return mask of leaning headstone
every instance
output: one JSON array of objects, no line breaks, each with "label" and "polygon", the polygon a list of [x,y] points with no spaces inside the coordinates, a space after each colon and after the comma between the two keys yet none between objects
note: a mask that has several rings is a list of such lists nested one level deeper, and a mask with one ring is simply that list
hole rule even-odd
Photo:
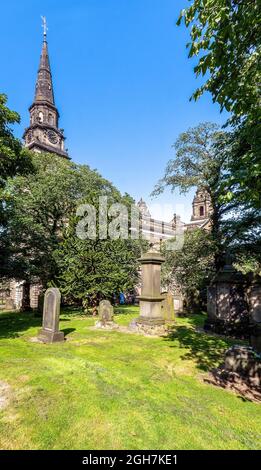
[{"label": "leaning headstone", "polygon": [[59,317],[60,311],[61,295],[59,289],[55,288],[49,288],[45,293],[44,300],[42,329],[39,332],[38,339],[46,343],[60,342],[64,341],[64,333],[59,330]]},{"label": "leaning headstone", "polygon": [[102,300],[99,305],[98,311],[99,319],[96,323],[95,326],[96,328],[113,329],[118,328],[118,325],[114,322],[113,318],[114,314],[113,307],[110,302],[110,301],[106,300]]},{"label": "leaning headstone", "polygon": [[171,323],[175,322],[174,305],[174,301],[173,296],[170,292],[162,295],[164,295],[164,298],[162,304],[163,316],[166,323]]}]

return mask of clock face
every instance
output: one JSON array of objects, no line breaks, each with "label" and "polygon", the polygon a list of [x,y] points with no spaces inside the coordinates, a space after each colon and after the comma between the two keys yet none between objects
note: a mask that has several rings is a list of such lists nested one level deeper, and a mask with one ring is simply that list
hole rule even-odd
[{"label": "clock face", "polygon": [[58,138],[55,132],[51,130],[49,130],[47,136],[48,134],[48,138],[51,143],[56,144],[58,142]]}]

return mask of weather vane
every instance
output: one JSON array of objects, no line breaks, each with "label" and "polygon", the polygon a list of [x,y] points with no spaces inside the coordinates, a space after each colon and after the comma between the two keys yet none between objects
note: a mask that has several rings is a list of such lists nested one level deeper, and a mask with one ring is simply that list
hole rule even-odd
[{"label": "weather vane", "polygon": [[46,18],[45,16],[41,16],[42,22],[43,22],[42,25],[44,34],[44,38],[46,38],[48,29],[47,26]]}]

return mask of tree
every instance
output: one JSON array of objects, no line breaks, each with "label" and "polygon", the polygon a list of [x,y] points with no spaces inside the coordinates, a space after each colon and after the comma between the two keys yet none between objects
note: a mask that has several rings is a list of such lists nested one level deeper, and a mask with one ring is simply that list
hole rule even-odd
[{"label": "tree", "polygon": [[191,187],[199,187],[207,192],[210,198],[212,207],[211,217],[211,234],[216,247],[215,254],[216,267],[220,267],[221,257],[225,245],[230,242],[222,229],[224,217],[239,205],[233,202],[229,202],[226,197],[229,188],[228,183],[228,169],[231,156],[230,153],[229,134],[219,129],[217,125],[210,123],[203,123],[181,134],[174,145],[175,151],[175,158],[169,161],[166,168],[164,177],[160,180],[153,193],[155,195],[161,193],[166,186],[170,186],[173,192],[177,187],[181,193],[186,193]]},{"label": "tree", "polygon": [[214,262],[215,258],[215,246],[211,234],[200,229],[185,232],[184,244],[181,250],[175,251],[168,251],[163,244],[163,251],[166,261],[163,265],[162,272],[162,283],[172,290],[180,291],[186,299],[189,307],[193,309],[201,304],[202,298],[206,298],[206,288],[215,270]]},{"label": "tree", "polygon": [[253,119],[258,118],[260,107],[260,92],[259,88],[260,76],[260,55],[261,47],[260,30],[261,12],[260,3],[256,0],[193,0],[191,5],[186,9],[182,10],[177,23],[179,25],[184,20],[186,26],[191,27],[190,32],[191,42],[187,44],[189,51],[189,57],[200,57],[194,69],[196,75],[204,76],[208,71],[209,75],[206,81],[193,95],[196,100],[204,91],[208,91],[212,94],[213,100],[219,103],[221,107],[232,113],[233,119],[237,121],[251,115]]},{"label": "tree", "polygon": [[24,279],[36,277],[40,278],[44,285],[55,277],[56,271],[56,264],[53,257],[53,253],[62,239],[63,231],[67,224],[70,216],[75,213],[77,205],[83,200],[89,200],[102,194],[112,197],[117,192],[110,182],[106,181],[96,172],[91,170],[86,166],[80,166],[52,154],[35,154],[32,155],[35,168],[35,173],[24,176],[18,176],[8,180],[4,193],[8,215],[8,237],[13,246],[12,255],[6,268],[9,276]]},{"label": "tree", "polygon": [[261,41],[260,29],[261,13],[260,2],[256,0],[194,0],[190,6],[182,11],[178,20],[178,25],[184,20],[186,26],[190,28],[189,57],[198,57],[198,62],[194,69],[196,76],[209,74],[205,82],[192,96],[196,99],[206,91],[210,92],[214,101],[231,113],[230,123],[234,127],[233,137],[233,157],[230,161],[230,190],[227,195],[228,200],[234,199],[245,203],[260,211],[261,207],[261,158],[260,85],[260,63]]},{"label": "tree", "polygon": [[56,257],[59,268],[59,275],[56,282],[65,297],[69,301],[76,302],[80,301],[85,307],[96,306],[99,300],[106,298],[113,300],[115,295],[117,295],[121,292],[132,291],[137,284],[139,275],[138,272],[138,259],[141,253],[141,245],[138,241],[134,241],[130,239],[125,240],[121,239],[115,240],[108,239],[104,240],[82,240],[78,238],[75,232],[75,228],[76,220],[70,226],[63,242],[56,253]]},{"label": "tree", "polygon": [[14,137],[11,125],[20,122],[20,117],[16,112],[12,111],[6,106],[7,98],[5,94],[0,94],[0,275],[3,275],[3,271],[2,267],[6,266],[10,251],[10,242],[7,236],[6,229],[8,218],[8,213],[6,209],[6,195],[4,198],[4,192],[6,184],[8,178],[12,178],[16,175],[29,173],[34,171],[33,165],[31,160],[31,156],[29,151],[22,147],[20,140]]},{"label": "tree", "polygon": [[14,137],[13,132],[10,126],[13,124],[20,122],[20,117],[17,112],[12,111],[6,106],[7,98],[5,94],[0,94],[0,189],[4,188],[7,178],[12,177],[18,174],[25,174],[34,170],[31,159],[30,152],[22,146],[22,144],[20,140]]},{"label": "tree", "polygon": [[[140,253],[137,242],[130,240],[103,241],[84,241],[79,239],[75,232],[76,225],[80,218],[76,216],[76,209],[83,204],[91,204],[98,210],[100,196],[106,196],[108,207],[113,203],[122,203],[129,209],[134,200],[127,195],[122,196],[118,190],[108,181],[85,165],[77,165],[53,154],[33,154],[33,161],[35,169],[35,175],[17,176],[8,180],[5,189],[5,195],[9,217],[7,231],[9,240],[12,245],[12,253],[5,268],[7,276],[25,280],[31,282],[40,281],[44,287],[48,285],[59,285],[68,298],[82,300],[87,293],[86,288],[91,295],[99,292],[104,295],[132,286],[137,267],[137,258]],[[92,264],[96,266],[94,276],[91,268]],[[97,220],[99,230],[99,218]],[[88,277],[88,283],[84,286]]]}]

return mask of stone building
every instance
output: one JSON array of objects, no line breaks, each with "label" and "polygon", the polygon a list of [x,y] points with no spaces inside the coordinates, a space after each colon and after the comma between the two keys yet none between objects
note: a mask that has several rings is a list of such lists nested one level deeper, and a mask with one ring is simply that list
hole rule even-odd
[{"label": "stone building", "polygon": [[192,204],[192,211],[191,220],[186,223],[182,221],[179,215],[175,214],[170,222],[163,221],[152,218],[146,202],[141,198],[137,205],[142,217],[140,224],[140,229],[144,238],[156,243],[175,237],[176,233],[182,231],[193,230],[198,228],[206,230],[210,230],[211,203],[210,198],[207,192],[198,188],[194,197]]}]

